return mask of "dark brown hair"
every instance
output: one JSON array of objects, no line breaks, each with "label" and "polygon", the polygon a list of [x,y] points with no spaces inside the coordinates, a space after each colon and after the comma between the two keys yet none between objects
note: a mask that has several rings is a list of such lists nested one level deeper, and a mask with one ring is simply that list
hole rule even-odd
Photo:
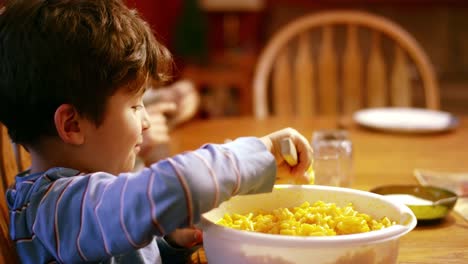
[{"label": "dark brown hair", "polygon": [[121,0],[13,0],[7,1],[0,20],[0,121],[6,125],[13,141],[24,144],[33,144],[43,136],[55,136],[56,132],[53,120],[54,113],[58,106],[65,103],[72,104],[78,112],[96,123],[97,127],[102,121],[106,104],[109,97],[122,87],[129,87],[130,92],[138,92],[145,85],[130,85],[140,80],[150,79],[162,82],[169,78],[172,70],[172,59],[167,49],[156,40],[149,27],[139,16],[136,11],[128,9]]}]

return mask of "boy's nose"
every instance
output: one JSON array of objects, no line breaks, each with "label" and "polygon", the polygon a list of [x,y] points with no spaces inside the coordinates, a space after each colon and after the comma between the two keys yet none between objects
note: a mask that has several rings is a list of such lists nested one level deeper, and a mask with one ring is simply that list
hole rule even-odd
[{"label": "boy's nose", "polygon": [[146,110],[146,108],[143,108],[142,115],[142,129],[143,131],[149,129],[151,125],[149,118],[149,116]]}]

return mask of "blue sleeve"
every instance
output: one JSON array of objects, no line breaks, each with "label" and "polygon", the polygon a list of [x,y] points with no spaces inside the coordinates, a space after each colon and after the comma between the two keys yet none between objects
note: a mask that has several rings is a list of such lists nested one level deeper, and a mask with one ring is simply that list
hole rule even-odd
[{"label": "blue sleeve", "polygon": [[255,138],[241,138],[228,144],[220,145],[208,144],[195,151],[184,153],[159,162],[136,173],[125,173],[116,177],[107,173],[100,172],[87,175],[60,178],[52,182],[42,195],[38,195],[32,202],[37,208],[33,220],[32,230],[44,246],[62,263],[99,260],[134,249],[144,247],[156,236],[162,236],[171,232],[177,228],[191,226],[199,221],[201,214],[208,211],[234,195],[264,192],[271,191],[275,180],[276,166],[274,158],[261,141]]}]

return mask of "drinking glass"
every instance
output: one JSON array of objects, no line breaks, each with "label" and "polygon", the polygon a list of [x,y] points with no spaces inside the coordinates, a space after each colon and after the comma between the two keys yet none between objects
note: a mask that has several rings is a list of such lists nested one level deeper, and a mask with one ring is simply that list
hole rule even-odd
[{"label": "drinking glass", "polygon": [[313,133],[311,146],[312,145],[314,152],[314,165],[315,183],[319,185],[325,185],[345,187],[350,187],[353,179],[353,156],[352,143],[346,130],[318,130]]}]

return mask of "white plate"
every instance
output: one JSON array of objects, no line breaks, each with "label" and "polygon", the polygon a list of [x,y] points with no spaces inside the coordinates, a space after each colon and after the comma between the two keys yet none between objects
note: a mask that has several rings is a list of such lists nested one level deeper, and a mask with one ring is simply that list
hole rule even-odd
[{"label": "white plate", "polygon": [[355,122],[363,126],[380,130],[399,132],[418,133],[425,133],[445,131],[453,129],[458,126],[459,120],[450,113],[425,109],[413,108],[405,108],[391,107],[389,108],[376,108],[364,109],[356,112],[353,117]]}]

